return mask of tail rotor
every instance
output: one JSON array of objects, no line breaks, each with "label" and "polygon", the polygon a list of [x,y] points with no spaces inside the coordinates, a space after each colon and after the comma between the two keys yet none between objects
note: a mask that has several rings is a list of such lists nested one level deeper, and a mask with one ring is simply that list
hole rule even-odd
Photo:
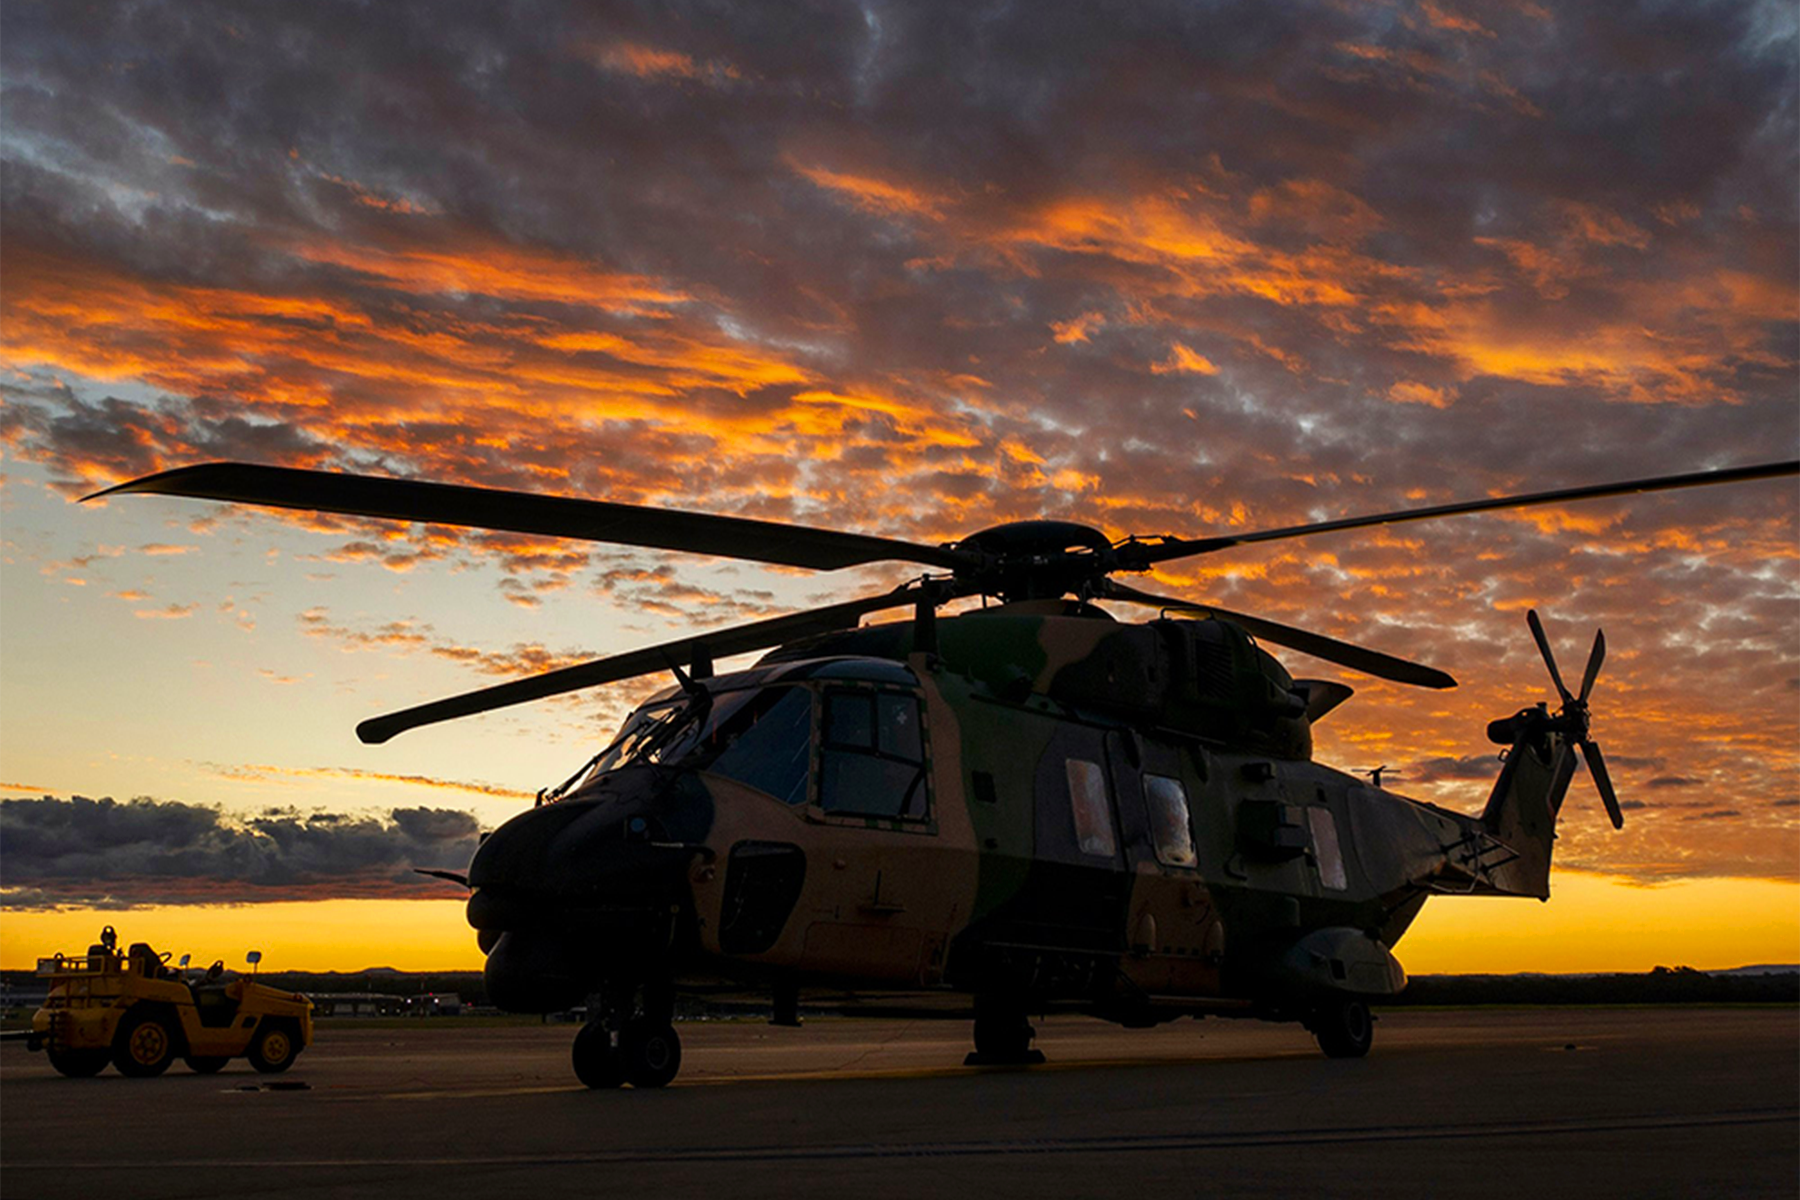
[{"label": "tail rotor", "polygon": [[1562,702],[1556,721],[1561,730],[1579,747],[1614,828],[1621,829],[1624,822],[1622,811],[1599,745],[1589,735],[1590,714],[1588,700],[1605,656],[1605,641],[1603,631],[1597,632],[1582,678],[1579,694],[1571,694],[1562,679],[1541,622],[1535,609],[1527,613],[1528,624]]}]

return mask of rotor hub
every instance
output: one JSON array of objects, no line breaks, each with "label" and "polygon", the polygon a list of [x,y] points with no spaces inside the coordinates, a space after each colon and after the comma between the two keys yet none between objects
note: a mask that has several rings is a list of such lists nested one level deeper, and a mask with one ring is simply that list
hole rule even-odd
[{"label": "rotor hub", "polygon": [[998,596],[1007,602],[1057,598],[1070,594],[1083,594],[1114,567],[1111,541],[1099,529],[1073,522],[1046,520],[1031,520],[1006,523],[985,529],[954,543],[952,549],[980,555],[978,565],[958,570],[957,577],[975,585],[981,592]]}]

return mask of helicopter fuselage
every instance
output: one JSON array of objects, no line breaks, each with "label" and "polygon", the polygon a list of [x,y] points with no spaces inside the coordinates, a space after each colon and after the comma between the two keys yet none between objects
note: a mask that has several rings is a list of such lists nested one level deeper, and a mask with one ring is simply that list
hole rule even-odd
[{"label": "helicopter fuselage", "polygon": [[[970,992],[1026,1004],[1069,1004],[1131,1025],[1207,1010],[1294,1016],[1318,993],[1393,994],[1405,981],[1390,951],[1432,889],[1479,885],[1468,864],[1482,856],[1480,820],[1422,805],[1311,761],[1306,686],[1224,622],[1168,621],[1129,627],[1097,615],[992,611],[943,620],[941,654],[910,653],[906,624],[854,631],[779,652],[753,669],[665,690],[633,714],[616,743],[564,792],[492,833],[470,866],[470,917],[488,951],[489,991],[499,1005],[537,1012],[571,1007],[610,983],[731,975],[760,980]],[[865,654],[810,656],[834,642]]]}]

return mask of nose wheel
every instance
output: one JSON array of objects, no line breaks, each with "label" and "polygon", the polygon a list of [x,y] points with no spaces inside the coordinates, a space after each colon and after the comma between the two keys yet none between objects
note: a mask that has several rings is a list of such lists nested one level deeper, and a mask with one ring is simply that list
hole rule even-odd
[{"label": "nose wheel", "polygon": [[977,994],[976,1015],[973,1032],[975,1051],[965,1057],[964,1065],[990,1066],[995,1065],[1025,1066],[1042,1064],[1045,1060],[1044,1054],[1031,1046],[1036,1032],[1022,1003],[1003,998]]},{"label": "nose wheel", "polygon": [[673,1081],[681,1065],[681,1042],[672,1024],[673,992],[660,986],[644,988],[639,996],[626,989],[609,989],[590,1001],[590,1012],[598,1012],[578,1033],[572,1047],[572,1061],[576,1075],[584,1085],[595,1089],[616,1088],[627,1082],[636,1088],[660,1088]]}]

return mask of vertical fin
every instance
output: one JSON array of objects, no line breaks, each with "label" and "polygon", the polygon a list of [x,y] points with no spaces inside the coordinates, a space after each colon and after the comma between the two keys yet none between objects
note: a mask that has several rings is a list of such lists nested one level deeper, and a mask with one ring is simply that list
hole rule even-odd
[{"label": "vertical fin", "polygon": [[1493,867],[1488,883],[1499,893],[1547,899],[1556,820],[1576,768],[1575,748],[1561,737],[1527,727],[1514,742],[1480,819],[1486,831],[1518,857]]}]

